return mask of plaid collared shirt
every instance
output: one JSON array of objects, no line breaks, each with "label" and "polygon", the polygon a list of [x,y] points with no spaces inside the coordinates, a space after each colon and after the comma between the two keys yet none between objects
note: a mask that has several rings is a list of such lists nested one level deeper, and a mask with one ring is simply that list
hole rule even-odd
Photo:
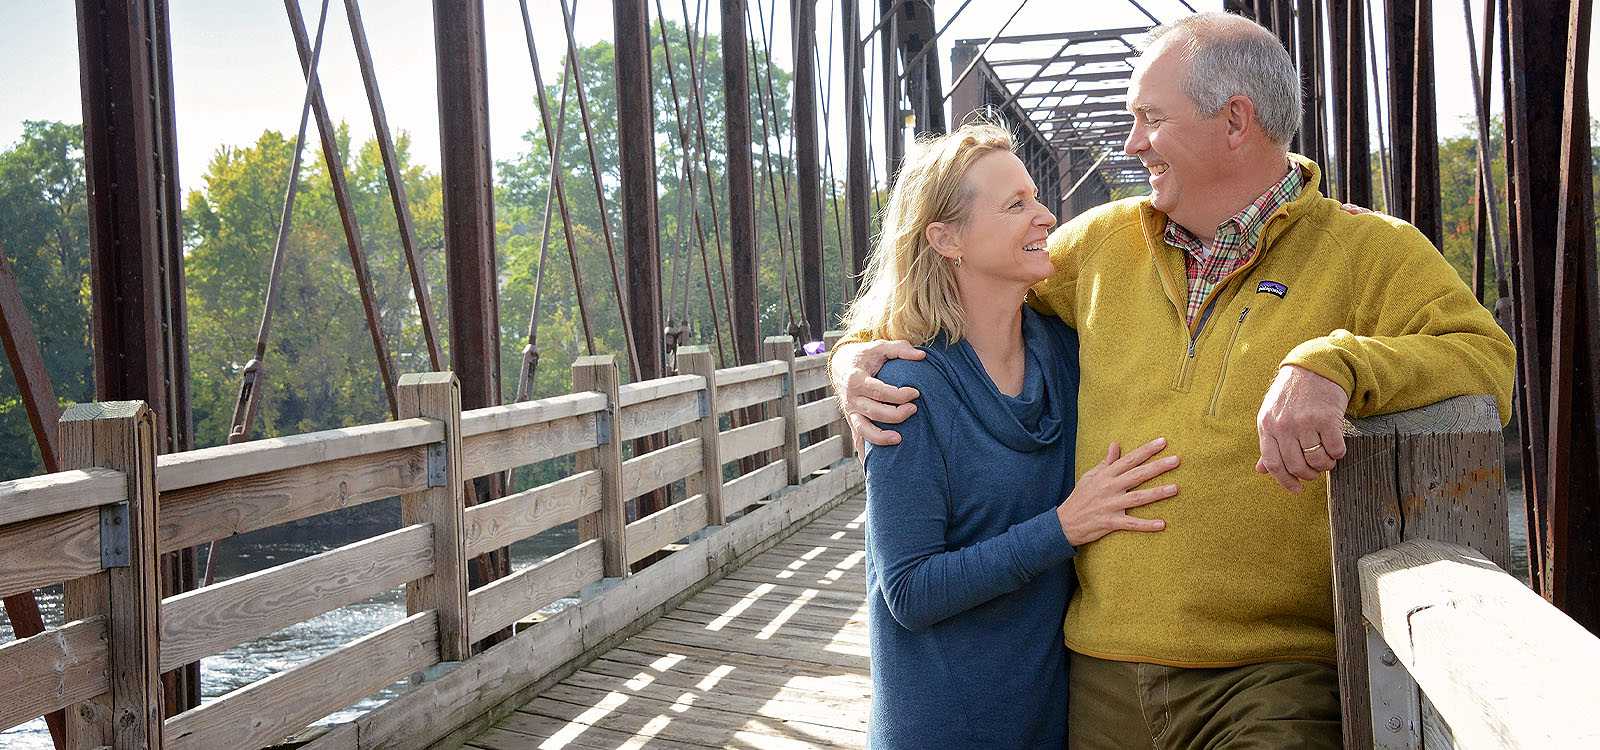
[{"label": "plaid collared shirt", "polygon": [[1218,226],[1213,244],[1209,248],[1190,231],[1172,221],[1167,222],[1164,237],[1167,244],[1184,252],[1188,280],[1187,323],[1192,326],[1208,296],[1229,274],[1249,261],[1253,256],[1267,219],[1280,207],[1298,197],[1304,185],[1305,176],[1297,165],[1291,165],[1284,177],[1250,204]]}]

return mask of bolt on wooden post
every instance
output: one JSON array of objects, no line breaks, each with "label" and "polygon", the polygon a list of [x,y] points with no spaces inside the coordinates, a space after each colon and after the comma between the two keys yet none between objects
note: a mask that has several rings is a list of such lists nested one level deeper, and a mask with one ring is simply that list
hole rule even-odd
[{"label": "bolt on wooden post", "polygon": [[794,345],[792,336],[783,335],[767,337],[763,343],[763,359],[783,361],[787,366],[783,393],[776,402],[778,414],[784,418],[784,442],[782,448],[782,457],[786,464],[787,485],[800,485],[799,465],[799,437],[797,415],[797,396],[795,392]]},{"label": "bolt on wooden post", "polygon": [[620,413],[619,374],[614,357],[610,355],[589,355],[577,359],[572,366],[572,387],[574,392],[594,391],[607,398],[607,407],[595,415],[599,444],[595,448],[577,453],[577,471],[599,470],[601,474],[601,511],[578,521],[580,539],[600,538],[602,547],[603,573],[606,577],[623,577],[629,572],[626,554],[626,500],[623,496],[620,430]]},{"label": "bolt on wooden post", "polygon": [[109,692],[67,710],[67,748],[110,747],[120,750],[162,747],[162,729],[158,613],[161,599],[158,575],[155,457],[156,453],[155,415],[142,400],[78,404],[68,408],[57,425],[62,469],[110,468],[123,472],[127,483],[126,503],[101,508],[101,543],[103,572],[64,583],[66,621],[105,617],[109,642],[107,648]]},{"label": "bolt on wooden post", "polygon": [[703,398],[704,413],[691,429],[701,441],[702,463],[700,473],[689,476],[687,488],[689,495],[703,494],[707,502],[707,525],[720,525],[725,519],[722,504],[722,461],[720,455],[720,434],[714,357],[707,346],[680,346],[677,351],[679,373],[699,375],[705,379]]},{"label": "bolt on wooden post", "polygon": [[428,488],[402,497],[402,524],[432,524],[434,572],[407,585],[407,614],[436,609],[438,614],[438,638],[441,661],[462,661],[470,656],[467,598],[468,581],[464,521],[467,479],[462,476],[461,439],[461,406],[459,382],[452,372],[409,373],[400,378],[396,393],[399,419],[424,418],[439,421],[445,429],[442,442],[428,447]]}]

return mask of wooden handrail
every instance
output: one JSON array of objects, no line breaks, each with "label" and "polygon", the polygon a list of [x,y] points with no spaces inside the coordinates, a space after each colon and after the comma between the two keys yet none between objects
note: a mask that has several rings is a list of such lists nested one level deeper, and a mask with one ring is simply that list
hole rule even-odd
[{"label": "wooden handrail", "polygon": [[1600,640],[1475,550],[1456,544],[1416,539],[1364,556],[1359,562],[1364,620],[1377,632],[1386,648],[1379,661],[1394,660],[1415,682],[1444,723],[1455,746],[1467,748],[1600,748],[1600,719],[1594,712],[1600,705]]},{"label": "wooden handrail", "polygon": [[[67,714],[102,744],[128,744],[107,722],[126,726],[137,711],[148,747],[209,747],[224,737],[239,750],[269,742],[400,677],[444,663],[481,661],[466,646],[611,576],[583,599],[596,614],[583,616],[581,640],[519,664],[517,674],[574,650],[583,651],[624,626],[642,602],[664,601],[860,481],[859,468],[840,464],[815,487],[798,481],[841,456],[843,422],[830,418],[831,399],[796,407],[795,378],[825,376],[822,357],[794,359],[773,341],[779,360],[716,371],[708,351],[684,350],[687,374],[619,387],[611,357],[584,358],[574,365],[574,392],[552,398],[462,412],[450,373],[409,374],[400,383],[403,419],[155,457],[151,440],[116,441],[80,423],[91,412],[125,427],[139,420],[119,404],[91,404],[68,415],[82,432],[72,471],[0,484],[0,586],[33,587],[88,576],[97,583],[68,583],[68,626],[0,646],[0,673],[53,684],[50,690],[0,691],[0,726],[90,700]],[[150,687],[159,671],[223,650],[400,584],[408,587],[408,619],[193,710],[159,721]],[[162,601],[148,580],[158,553],[397,495],[404,497],[403,528]],[[568,522],[587,520],[604,533],[480,590],[466,591],[465,560]],[[467,509],[461,484],[470,477],[569,455],[580,458],[565,478]],[[128,553],[139,565],[108,569],[101,564],[101,509],[126,502],[138,517]],[[627,524],[623,505],[631,496],[684,482],[683,500]],[[687,546],[689,557],[667,556],[661,573],[635,585],[622,581],[630,565],[661,550]],[[768,408],[773,417],[723,431],[720,414],[746,407]],[[665,446],[623,461],[620,445],[633,437],[667,433]],[[724,482],[728,464],[764,451],[782,452],[770,462]],[[497,647],[487,665],[501,664],[508,648],[552,643],[547,631]],[[797,435],[802,425],[836,434],[801,450]],[[475,711],[498,688],[454,693]],[[380,726],[403,726],[417,717],[390,712]],[[779,496],[792,496],[795,509],[761,507]],[[399,743],[414,747],[438,734]]]},{"label": "wooden handrail", "polygon": [[1330,474],[1328,490],[1340,687],[1345,748],[1500,747],[1590,747],[1600,738],[1592,708],[1600,702],[1592,676],[1600,667],[1600,642],[1507,574],[1510,550],[1501,423],[1492,397],[1459,397],[1414,410],[1351,422],[1346,429],[1347,454]]}]

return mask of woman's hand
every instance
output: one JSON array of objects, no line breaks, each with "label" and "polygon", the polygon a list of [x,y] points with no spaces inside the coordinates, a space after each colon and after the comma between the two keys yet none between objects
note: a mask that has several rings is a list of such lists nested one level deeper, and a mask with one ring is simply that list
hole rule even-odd
[{"label": "woman's hand", "polygon": [[1166,445],[1165,438],[1157,438],[1123,457],[1118,443],[1111,443],[1105,459],[1083,475],[1068,498],[1057,509],[1057,515],[1069,543],[1076,548],[1119,530],[1150,532],[1161,531],[1165,525],[1163,520],[1137,518],[1127,514],[1126,510],[1177,495],[1178,487],[1172,484],[1141,490],[1134,488],[1177,467],[1180,461],[1177,455],[1154,459]]}]

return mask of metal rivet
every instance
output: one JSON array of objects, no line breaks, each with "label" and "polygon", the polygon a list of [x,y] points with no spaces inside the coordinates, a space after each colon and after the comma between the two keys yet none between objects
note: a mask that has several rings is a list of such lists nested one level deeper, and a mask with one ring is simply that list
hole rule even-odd
[{"label": "metal rivet", "polygon": [[1387,724],[1390,731],[1397,732],[1402,728],[1402,720],[1397,716],[1392,716],[1389,717]]},{"label": "metal rivet", "polygon": [[1397,658],[1393,651],[1386,648],[1383,654],[1381,660],[1384,665],[1392,667],[1396,665],[1397,661]]}]

